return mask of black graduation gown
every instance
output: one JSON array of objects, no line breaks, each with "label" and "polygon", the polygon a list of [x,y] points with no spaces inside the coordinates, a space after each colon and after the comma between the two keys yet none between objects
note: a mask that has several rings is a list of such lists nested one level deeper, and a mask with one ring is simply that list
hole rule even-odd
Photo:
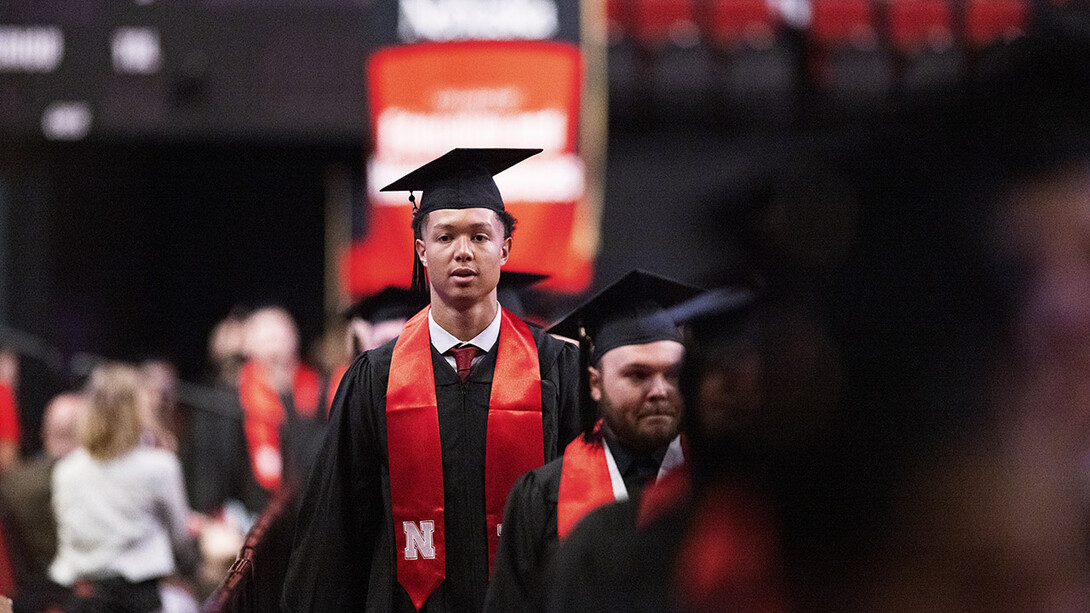
[{"label": "black graduation gown", "polygon": [[247,451],[247,444],[243,423],[243,413],[235,390],[233,399],[224,391],[224,397],[230,399],[222,404],[218,410],[193,410],[188,437],[192,444],[183,457],[183,464],[190,478],[187,484],[189,499],[194,510],[204,513],[214,513],[228,500],[239,500],[254,514],[263,510],[269,499],[269,493],[258,484],[253,474]]},{"label": "black graduation gown", "polygon": [[560,457],[540,468],[524,473],[513,486],[506,502],[503,520],[503,534],[494,564],[492,578],[486,597],[485,610],[496,613],[517,613],[543,610],[546,594],[545,587],[550,579],[552,561],[558,546],[557,511],[561,476],[564,457]]},{"label": "black graduation gown", "polygon": [[552,573],[546,610],[550,613],[642,613],[678,611],[678,607],[671,594],[674,566],[681,538],[687,524],[685,511],[672,511],[643,528],[635,527],[639,501],[630,500],[600,507],[580,521],[556,553]]},{"label": "black graduation gown", "polygon": [[[390,499],[385,416],[385,398],[395,340],[360,356],[344,375],[334,399],[329,429],[299,512],[294,546],[284,587],[283,604],[287,611],[415,611],[410,599],[396,580],[396,563]],[[445,611],[469,612],[482,610],[488,579],[484,478],[487,414],[498,343],[473,368],[464,388],[451,365],[432,347],[443,464],[446,552],[446,578],[421,609],[431,613]],[[541,370],[544,452],[546,463],[556,457],[580,431],[578,405],[578,351],[575,346],[551,337],[536,327],[530,327],[537,346]]]},{"label": "black graduation gown", "polygon": [[[544,610],[548,584],[551,580],[553,559],[559,544],[557,514],[560,484],[564,460],[563,456],[540,468],[527,472],[513,485],[505,507],[503,522],[503,536],[494,565],[492,579],[487,593],[485,610],[491,613],[539,612]],[[636,454],[627,450],[616,438],[610,437],[610,446],[619,469],[625,476],[627,490],[638,493],[636,482],[629,480],[628,467],[636,459]],[[660,465],[666,450],[665,446],[655,454],[654,460]]]}]

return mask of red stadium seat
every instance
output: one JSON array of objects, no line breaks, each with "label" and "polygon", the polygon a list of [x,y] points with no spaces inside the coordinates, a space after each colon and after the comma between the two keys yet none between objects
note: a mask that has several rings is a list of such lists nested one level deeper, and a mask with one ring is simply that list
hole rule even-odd
[{"label": "red stadium seat", "polygon": [[809,32],[810,39],[819,45],[832,46],[871,46],[876,38],[874,22],[874,6],[870,0],[813,0],[812,7],[813,14]]},{"label": "red stadium seat", "polygon": [[610,41],[614,41],[631,36],[629,30],[630,26],[629,9],[630,2],[626,0],[607,0],[606,5],[606,11],[607,29]]},{"label": "red stadium seat", "polygon": [[767,47],[774,43],[779,24],[777,17],[773,13],[766,0],[710,0],[704,27],[709,39],[719,46],[733,49],[740,46]]},{"label": "red stadium seat", "polygon": [[694,0],[634,0],[632,7],[632,23],[636,39],[645,46],[653,48],[662,46],[669,43],[684,47],[695,46],[699,41],[697,26],[697,8]]},{"label": "red stadium seat", "polygon": [[1018,0],[967,0],[965,10],[966,38],[970,44],[976,47],[986,46],[996,41],[1017,37],[1023,32],[1029,13],[1028,1]]},{"label": "red stadium seat", "polygon": [[808,33],[808,68],[815,85],[832,108],[852,112],[868,109],[884,101],[894,88],[895,78],[895,65],[893,55],[881,42],[877,34],[875,5],[869,0],[812,0],[812,19]]},{"label": "red stadium seat", "polygon": [[946,48],[953,44],[953,33],[952,8],[949,0],[891,0],[888,4],[888,18],[890,39],[894,47],[905,53],[914,53],[926,47],[939,48]]}]

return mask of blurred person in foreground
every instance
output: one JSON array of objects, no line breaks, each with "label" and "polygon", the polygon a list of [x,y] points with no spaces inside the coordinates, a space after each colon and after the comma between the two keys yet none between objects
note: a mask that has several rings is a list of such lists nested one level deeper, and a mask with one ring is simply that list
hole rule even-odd
[{"label": "blurred person in foreground", "polygon": [[567,445],[563,456],[518,478],[509,494],[504,515],[504,529],[486,600],[486,610],[508,612],[540,610],[543,606],[550,568],[557,545],[583,516],[605,503],[637,497],[644,486],[666,475],[683,462],[684,456],[679,430],[684,410],[677,384],[683,356],[682,333],[664,309],[698,293],[699,289],[644,271],[633,271],[611,284],[549,329],[549,333],[582,340],[587,374],[581,384],[584,421],[583,435]]},{"label": "blurred person in foreground", "polygon": [[[754,419],[710,445],[715,457],[694,451],[690,493],[633,511],[626,527],[607,513],[589,516],[559,552],[554,610],[703,611],[1090,611],[1087,494],[1082,473],[1090,432],[1087,371],[1090,265],[1084,247],[1090,234],[1090,80],[1088,39],[1069,22],[1056,21],[988,59],[979,75],[962,89],[921,101],[846,143],[836,170],[856,204],[844,227],[852,238],[829,252],[837,257],[790,263],[771,277],[759,311],[762,401]],[[755,230],[784,229],[779,238],[810,231],[792,224],[792,211],[771,205]],[[718,399],[708,372],[697,372],[686,395],[696,413]],[[647,585],[659,596],[626,609],[615,606],[618,585]],[[789,252],[798,241],[765,240],[764,245]],[[803,193],[819,198],[814,180]]]},{"label": "blurred person in foreground", "polygon": [[8,534],[9,544],[19,561],[16,566],[19,591],[15,599],[15,610],[30,612],[45,610],[46,606],[63,604],[67,592],[48,580],[47,570],[57,552],[57,530],[52,507],[51,476],[57,461],[79,446],[78,428],[88,405],[80,393],[66,392],[54,397],[46,407],[41,432],[43,449],[41,453],[15,465],[0,481],[0,504]]},{"label": "blurred person in foreground", "polygon": [[411,222],[415,237],[414,287],[430,286],[430,306],[410,319],[397,339],[358,357],[341,381],[321,457],[312,477],[300,511],[295,543],[284,588],[284,607],[290,611],[481,611],[508,490],[518,476],[555,458],[579,431],[576,348],[528,325],[503,308],[497,300],[497,284],[512,247],[513,218],[507,211],[492,176],[539,151],[514,149],[455,149],[383,189],[423,192]]},{"label": "blurred person in foreground", "polygon": [[189,513],[180,464],[172,452],[140,445],[140,437],[146,425],[141,421],[146,409],[141,406],[145,400],[137,369],[119,363],[97,366],[88,381],[86,393],[89,406],[80,433],[81,446],[57,462],[52,478],[53,504],[58,530],[57,553],[48,571],[54,581],[71,589],[72,595],[65,611],[139,612],[160,610],[166,604],[160,594],[160,581],[176,572],[175,550],[188,547],[193,539],[187,525]]}]

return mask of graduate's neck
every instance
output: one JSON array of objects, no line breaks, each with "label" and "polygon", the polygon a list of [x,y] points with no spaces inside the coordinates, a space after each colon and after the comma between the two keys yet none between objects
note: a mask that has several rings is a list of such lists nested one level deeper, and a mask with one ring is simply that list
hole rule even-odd
[{"label": "graduate's neck", "polygon": [[496,315],[499,305],[496,292],[494,289],[486,299],[466,304],[447,304],[433,292],[432,295],[431,314],[436,323],[453,336],[461,341],[468,341],[473,339],[491,324]]}]

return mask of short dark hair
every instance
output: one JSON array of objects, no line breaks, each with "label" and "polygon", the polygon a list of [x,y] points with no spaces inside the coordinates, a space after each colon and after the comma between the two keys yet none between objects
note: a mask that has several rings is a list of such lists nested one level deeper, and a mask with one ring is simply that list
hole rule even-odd
[{"label": "short dark hair", "polygon": [[[516,218],[506,211],[492,211],[497,215],[504,227],[504,238],[510,238],[514,232],[517,222]],[[431,212],[420,215],[414,215],[411,224],[413,231],[414,239],[422,239],[422,227],[427,224],[427,219]]]}]

